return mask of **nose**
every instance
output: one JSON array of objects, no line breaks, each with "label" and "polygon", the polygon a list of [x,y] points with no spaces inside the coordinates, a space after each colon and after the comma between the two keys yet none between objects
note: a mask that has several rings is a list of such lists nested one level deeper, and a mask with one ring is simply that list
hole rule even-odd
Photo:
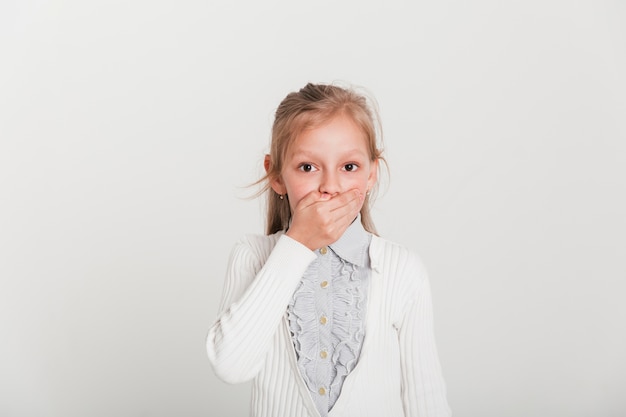
[{"label": "nose", "polygon": [[340,192],[340,187],[338,175],[334,172],[326,171],[323,175],[320,183],[319,190],[320,193],[326,193],[332,196]]}]

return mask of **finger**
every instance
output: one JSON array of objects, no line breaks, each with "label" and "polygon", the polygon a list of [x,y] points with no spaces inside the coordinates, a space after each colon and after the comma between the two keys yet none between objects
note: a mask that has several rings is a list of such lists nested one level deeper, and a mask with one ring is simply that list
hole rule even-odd
[{"label": "finger", "polygon": [[333,214],[334,234],[335,232],[337,238],[343,234],[358,217],[358,210],[349,208],[345,209],[339,210]]},{"label": "finger", "polygon": [[316,191],[312,191],[304,196],[298,203],[296,207],[296,209],[303,209],[314,204],[320,200],[322,196],[321,192],[314,190]]},{"label": "finger", "polygon": [[362,201],[362,195],[358,189],[353,189],[340,194],[331,200],[332,204],[329,201],[329,207],[331,212],[340,209],[344,207],[359,206]]},{"label": "finger", "polygon": [[331,215],[335,222],[342,223],[348,222],[347,224],[351,223],[357,215],[362,207],[362,200],[359,198],[348,201],[348,203],[342,206],[338,207],[331,211]]},{"label": "finger", "polygon": [[359,211],[362,205],[355,200],[350,202],[349,204],[343,206],[336,209],[331,212],[332,218],[337,222],[344,222],[346,221],[351,222],[355,218]]}]

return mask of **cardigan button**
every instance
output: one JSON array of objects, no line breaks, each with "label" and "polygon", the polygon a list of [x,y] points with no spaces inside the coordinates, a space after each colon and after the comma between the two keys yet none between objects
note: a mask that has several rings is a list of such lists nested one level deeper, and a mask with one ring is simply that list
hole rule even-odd
[{"label": "cardigan button", "polygon": [[324,387],[320,387],[318,391],[321,396],[322,394],[322,396],[326,394],[326,389]]},{"label": "cardigan button", "polygon": [[321,288],[327,288],[328,286],[328,281],[324,281],[320,283]]},{"label": "cardigan button", "polygon": [[326,359],[328,355],[327,351],[326,350],[322,350],[320,353],[320,357],[323,359]]},{"label": "cardigan button", "polygon": [[320,249],[320,253],[323,255],[327,254],[328,250],[327,247],[323,247],[321,248]]},{"label": "cardigan button", "polygon": [[322,316],[320,319],[320,323],[323,325],[324,325],[327,323],[327,319],[326,316]]}]

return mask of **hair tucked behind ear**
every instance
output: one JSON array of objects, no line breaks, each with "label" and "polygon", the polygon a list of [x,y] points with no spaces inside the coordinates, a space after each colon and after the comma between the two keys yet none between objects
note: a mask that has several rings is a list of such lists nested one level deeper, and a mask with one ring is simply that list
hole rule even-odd
[{"label": "hair tucked behind ear", "polygon": [[[323,124],[339,114],[348,116],[361,128],[366,138],[370,161],[384,161],[379,145],[382,141],[382,132],[376,107],[372,99],[368,102],[365,96],[350,89],[332,85],[310,83],[297,92],[293,92],[287,95],[277,108],[273,125],[269,158],[266,164],[266,175],[256,183],[265,183],[262,192],[267,194],[267,216],[266,233],[269,235],[288,228],[291,218],[291,213],[287,194],[281,198],[270,186],[270,182],[280,176],[288,148],[302,131]],[[376,234],[376,230],[370,214],[370,205],[374,198],[377,186],[366,196],[361,212],[361,221],[367,231]]]}]

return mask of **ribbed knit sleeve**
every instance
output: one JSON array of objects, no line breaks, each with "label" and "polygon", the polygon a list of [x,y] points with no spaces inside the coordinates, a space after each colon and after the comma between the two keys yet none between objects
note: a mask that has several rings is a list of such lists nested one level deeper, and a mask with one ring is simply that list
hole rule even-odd
[{"label": "ribbed knit sleeve", "polygon": [[433,326],[433,311],[431,297],[430,285],[425,271],[419,262],[414,259],[416,263],[413,272],[421,275],[418,286],[411,293],[411,297],[405,306],[398,331],[399,338],[402,379],[402,398],[405,417],[445,417],[450,416],[451,412],[446,399],[446,388],[441,369],[436,347]]},{"label": "ribbed knit sleeve", "polygon": [[316,257],[315,253],[286,235],[281,235],[272,249],[274,242],[270,237],[259,237],[252,245],[244,239],[235,246],[231,254],[218,318],[209,331],[206,344],[209,359],[217,375],[226,382],[231,383],[243,382],[254,378],[264,365],[264,359],[271,347],[272,339],[280,324],[290,299],[307,267]]}]

